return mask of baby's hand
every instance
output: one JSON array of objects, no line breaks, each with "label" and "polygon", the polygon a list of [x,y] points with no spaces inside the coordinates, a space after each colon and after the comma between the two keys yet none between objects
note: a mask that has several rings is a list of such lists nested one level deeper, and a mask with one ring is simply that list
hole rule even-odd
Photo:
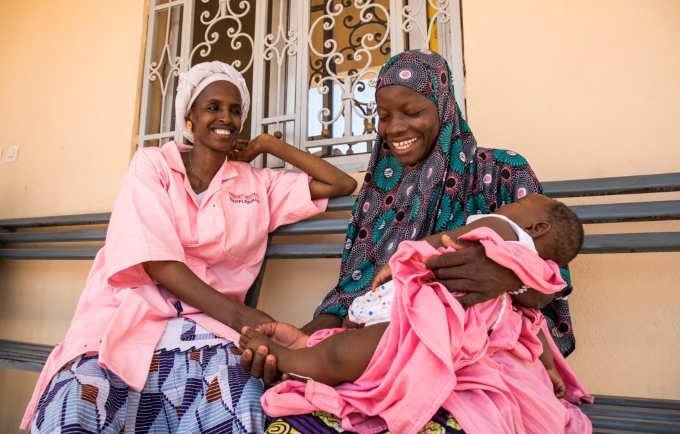
[{"label": "baby's hand", "polygon": [[349,314],[348,314],[344,317],[342,325],[343,328],[351,329],[354,329],[363,328],[365,324],[359,324],[354,322],[349,319]]},{"label": "baby's hand", "polygon": [[458,251],[469,249],[479,246],[480,244],[479,242],[475,242],[458,239],[454,240],[446,234],[442,234],[442,244],[446,247],[451,247]]},{"label": "baby's hand", "polygon": [[556,369],[553,367],[546,370],[552,383],[555,395],[558,398],[563,398],[566,394],[566,387],[562,378]]},{"label": "baby's hand", "polygon": [[373,279],[371,283],[371,292],[375,292],[378,287],[391,280],[392,280],[392,274],[391,267],[387,263],[376,275]]}]

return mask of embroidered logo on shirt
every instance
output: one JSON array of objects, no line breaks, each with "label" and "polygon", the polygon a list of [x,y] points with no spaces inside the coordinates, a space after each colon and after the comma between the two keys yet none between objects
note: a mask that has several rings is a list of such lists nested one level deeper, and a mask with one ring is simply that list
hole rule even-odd
[{"label": "embroidered logo on shirt", "polygon": [[250,204],[255,202],[260,203],[260,199],[258,193],[244,194],[236,194],[229,191],[229,196],[232,203],[243,204]]}]

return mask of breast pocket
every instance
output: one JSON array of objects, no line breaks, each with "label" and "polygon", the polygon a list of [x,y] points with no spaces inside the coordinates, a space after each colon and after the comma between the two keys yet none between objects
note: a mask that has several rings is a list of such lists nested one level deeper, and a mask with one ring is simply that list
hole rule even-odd
[{"label": "breast pocket", "polygon": [[229,259],[239,262],[249,262],[256,258],[258,255],[263,256],[266,249],[266,242],[268,234],[268,219],[264,210],[254,207],[252,209],[234,210],[225,210],[226,228],[225,256]]}]

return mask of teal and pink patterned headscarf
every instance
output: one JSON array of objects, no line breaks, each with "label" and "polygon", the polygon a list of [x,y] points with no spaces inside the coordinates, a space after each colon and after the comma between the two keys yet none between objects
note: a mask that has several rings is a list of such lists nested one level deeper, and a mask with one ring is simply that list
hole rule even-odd
[{"label": "teal and pink patterned headscarf", "polygon": [[[410,50],[392,57],[381,69],[377,82],[376,91],[386,86],[397,85],[405,86],[427,97],[437,106],[440,126],[437,142],[429,155],[412,167],[400,164],[383,138],[377,135],[362,187],[350,219],[338,283],[324,299],[315,312],[315,316],[326,312],[344,317],[353,300],[370,290],[370,282],[377,272],[389,261],[401,241],[421,239],[432,234],[444,232],[462,226],[469,215],[491,213],[500,206],[532,193],[541,192],[541,186],[527,162],[521,155],[511,151],[479,148],[455,100],[451,73],[445,59],[438,54],[428,50]],[[569,332],[572,328],[566,308]]]}]

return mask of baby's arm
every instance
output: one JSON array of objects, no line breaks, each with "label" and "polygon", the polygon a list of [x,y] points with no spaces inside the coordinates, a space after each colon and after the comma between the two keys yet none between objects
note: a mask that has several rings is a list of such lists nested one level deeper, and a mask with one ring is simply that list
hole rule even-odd
[{"label": "baby's arm", "polygon": [[[442,236],[445,235],[451,239],[456,240],[461,236],[466,234],[477,228],[484,227],[488,228],[494,231],[505,241],[517,241],[518,239],[516,234],[512,228],[507,222],[500,218],[494,217],[489,217],[476,220],[467,225],[456,228],[443,234],[435,234],[423,239],[435,248],[446,247],[442,241]],[[467,242],[458,241],[459,244]]]},{"label": "baby's arm", "polygon": [[[481,218],[467,225],[454,229],[443,234],[436,234],[423,239],[436,248],[445,246],[442,239],[448,236],[448,245],[467,245],[471,243],[458,240],[459,237],[479,227],[486,227],[493,230],[506,241],[517,241],[518,239],[516,234],[510,225],[502,219],[495,217],[490,217],[486,218]],[[531,289],[521,294],[513,294],[511,298],[524,307],[539,309],[551,302],[554,296],[553,294],[545,294],[535,290]]]},{"label": "baby's arm", "polygon": [[251,328],[247,327],[243,329],[239,344],[239,350],[250,349],[255,352],[259,346],[264,345],[269,349],[269,354],[276,356],[278,369],[282,372],[308,378],[332,386],[358,379],[366,369],[388,324],[383,323],[359,329],[346,331],[331,336],[312,347],[297,349],[289,349],[273,343],[270,339]]},{"label": "baby's arm", "polygon": [[[450,239],[455,240],[459,237],[479,227],[486,227],[492,229],[506,241],[517,241],[517,237],[514,231],[506,221],[495,217],[489,217],[476,220],[468,225],[457,228],[442,234],[436,234],[423,239],[435,248],[446,247],[442,241],[442,237],[447,237]],[[371,288],[373,291],[379,286],[391,280],[392,276],[390,265],[386,264],[373,279],[371,283]],[[465,242],[461,241],[457,241],[457,244],[468,244]]]},{"label": "baby's arm", "polygon": [[554,392],[557,398],[563,398],[566,394],[566,388],[563,380],[554,365],[553,355],[549,344],[542,330],[539,330],[538,335],[537,335],[542,344],[543,350],[542,354],[538,357],[545,368],[553,385]]}]

